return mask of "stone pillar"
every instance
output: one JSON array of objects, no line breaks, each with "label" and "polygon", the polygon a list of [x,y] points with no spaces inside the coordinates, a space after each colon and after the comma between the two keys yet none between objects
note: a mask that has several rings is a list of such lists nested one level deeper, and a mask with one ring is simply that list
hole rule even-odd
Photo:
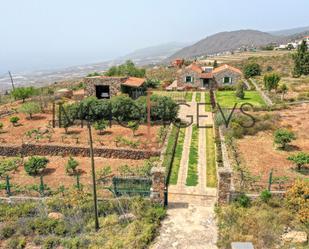
[{"label": "stone pillar", "polygon": [[150,199],[155,202],[160,204],[164,205],[165,184],[165,168],[163,167],[153,167],[151,171],[152,179],[152,184],[150,196]]},{"label": "stone pillar", "polygon": [[218,170],[218,189],[217,200],[219,205],[224,204],[228,204],[230,201],[231,190],[232,180],[232,174],[231,170],[223,168]]}]

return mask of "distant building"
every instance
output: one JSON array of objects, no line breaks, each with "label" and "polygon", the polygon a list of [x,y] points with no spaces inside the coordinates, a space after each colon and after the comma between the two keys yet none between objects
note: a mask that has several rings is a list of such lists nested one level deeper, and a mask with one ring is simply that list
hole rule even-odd
[{"label": "distant building", "polygon": [[306,41],[307,45],[309,45],[309,36],[306,36],[302,39]]},{"label": "distant building", "polygon": [[86,87],[85,91],[87,96],[95,96],[99,99],[109,99],[113,96],[117,95],[121,92],[128,93],[130,97],[134,98],[138,95],[142,93],[146,89],[145,85],[146,79],[142,78],[130,77],[119,77],[97,76],[87,77],[84,80]]},{"label": "distant building", "polygon": [[176,59],[171,63],[172,65],[172,66],[180,68],[184,65],[185,60],[183,59]]},{"label": "distant building", "polygon": [[177,74],[177,80],[165,89],[169,90],[174,89],[178,90],[194,88],[195,89],[208,89],[212,88],[213,89],[223,86],[228,85],[233,85],[237,84],[240,80],[242,76],[242,72],[238,69],[234,67],[227,65],[226,64],[214,69],[211,67],[202,67],[194,63],[179,70]]}]

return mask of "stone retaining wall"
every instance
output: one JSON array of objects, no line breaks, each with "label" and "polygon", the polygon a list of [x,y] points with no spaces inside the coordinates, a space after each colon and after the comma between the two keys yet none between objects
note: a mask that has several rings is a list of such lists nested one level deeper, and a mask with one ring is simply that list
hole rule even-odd
[{"label": "stone retaining wall", "polygon": [[[31,156],[35,155],[46,156],[76,156],[87,157],[90,155],[89,148],[85,147],[75,147],[56,145],[46,145],[28,144],[24,144],[20,146],[0,145],[0,156],[15,156],[19,155],[24,156]],[[94,155],[97,157],[111,158],[130,159],[138,160],[141,159],[147,159],[153,157],[160,156],[160,151],[148,151],[138,150],[110,148],[94,148]]]},{"label": "stone retaining wall", "polygon": [[221,150],[223,163],[223,167],[217,167],[218,171],[218,189],[217,200],[219,204],[228,204],[231,200],[231,194],[233,191],[232,173],[232,169],[228,156],[228,154],[223,135],[221,130],[219,127],[219,135],[221,142]]}]

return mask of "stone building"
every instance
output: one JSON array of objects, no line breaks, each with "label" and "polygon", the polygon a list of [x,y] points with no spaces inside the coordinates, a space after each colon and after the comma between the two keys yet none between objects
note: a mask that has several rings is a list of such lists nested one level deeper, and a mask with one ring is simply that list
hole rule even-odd
[{"label": "stone building", "polygon": [[142,93],[145,89],[145,85],[146,79],[142,78],[130,77],[120,77],[98,76],[94,76],[92,77],[86,77],[84,81],[86,86],[85,92],[87,96],[95,96],[99,99],[108,99],[122,92],[127,93],[133,98],[137,92]]},{"label": "stone building", "polygon": [[227,85],[234,85],[238,83],[242,76],[242,72],[238,69],[234,67],[227,65],[226,64],[214,69],[211,67],[202,67],[194,63],[190,65],[181,69],[177,73],[177,82],[173,82],[173,87],[167,87],[166,90],[180,90],[193,88],[196,89],[206,89],[213,88],[213,89]]}]

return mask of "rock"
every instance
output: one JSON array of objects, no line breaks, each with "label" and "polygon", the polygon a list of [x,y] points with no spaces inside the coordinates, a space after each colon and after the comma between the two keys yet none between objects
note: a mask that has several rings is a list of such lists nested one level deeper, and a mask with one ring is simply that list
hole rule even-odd
[{"label": "rock", "polygon": [[64,218],[64,215],[60,213],[56,212],[52,212],[48,214],[48,218],[52,219],[59,220]]},{"label": "rock", "polygon": [[282,240],[283,242],[296,243],[306,243],[308,240],[308,236],[306,232],[296,231],[291,231],[282,235]]},{"label": "rock", "polygon": [[132,221],[136,219],[136,216],[134,214],[130,213],[127,213],[119,216],[119,221],[121,222]]}]

